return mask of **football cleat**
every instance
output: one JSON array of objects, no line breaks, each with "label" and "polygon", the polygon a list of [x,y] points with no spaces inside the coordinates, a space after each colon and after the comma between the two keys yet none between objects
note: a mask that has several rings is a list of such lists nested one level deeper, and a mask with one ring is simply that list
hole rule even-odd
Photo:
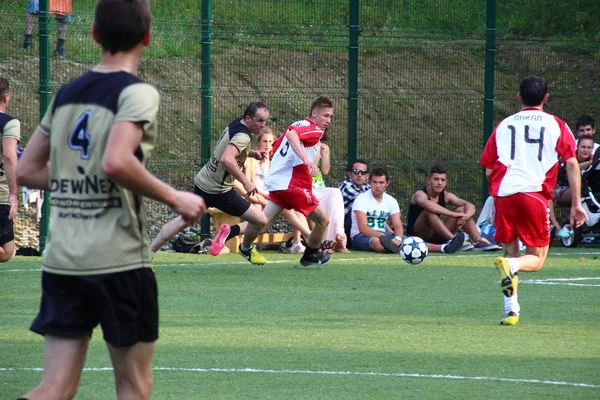
[{"label": "football cleat", "polygon": [[381,244],[386,251],[393,254],[398,254],[400,249],[399,246],[394,243],[393,240],[386,235],[380,235],[379,238]]},{"label": "football cleat", "polygon": [[481,237],[479,241],[473,246],[473,250],[476,251],[482,251],[497,250],[501,249],[501,246],[492,243],[487,239],[483,237]]},{"label": "football cleat", "polygon": [[518,314],[512,311],[510,312],[504,316],[500,322],[501,325],[516,326],[519,320],[519,316]]},{"label": "football cleat", "polygon": [[210,246],[210,254],[214,256],[218,256],[224,246],[231,229],[230,225],[226,224],[222,224],[219,229],[215,237]]},{"label": "football cleat", "polygon": [[323,264],[330,260],[330,256],[328,253],[322,252],[317,252],[310,256],[306,254],[304,254],[302,258],[300,260],[301,265],[307,267],[305,266],[316,264]]},{"label": "football cleat", "polygon": [[258,265],[262,265],[267,263],[267,262],[266,258],[259,253],[254,246],[248,251],[246,252],[242,249],[240,244],[239,250],[240,254],[246,258],[247,260],[253,264]]},{"label": "football cleat", "polygon": [[500,283],[501,289],[503,293],[506,297],[511,297],[514,293],[516,288],[513,283],[514,274],[510,271],[510,267],[508,261],[505,257],[497,257],[495,261],[495,266],[499,273],[501,282]]},{"label": "football cleat", "polygon": [[457,232],[453,238],[442,245],[441,252],[444,253],[450,254],[454,253],[463,245],[465,237],[463,232]]}]

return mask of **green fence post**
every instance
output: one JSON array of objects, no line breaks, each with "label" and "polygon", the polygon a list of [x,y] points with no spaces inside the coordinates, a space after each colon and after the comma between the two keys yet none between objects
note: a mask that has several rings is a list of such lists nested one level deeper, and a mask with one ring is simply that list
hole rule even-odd
[{"label": "green fence post", "polygon": [[357,158],[357,131],[358,109],[358,62],[359,40],[360,29],[359,24],[360,4],[360,0],[349,0],[349,23],[348,27],[349,33],[348,58],[348,151],[348,164]]},{"label": "green fence post", "polygon": [[[212,95],[211,76],[212,24],[212,0],[202,0],[201,19],[201,27],[202,31],[201,36],[202,57],[201,66],[202,81],[201,88],[201,167],[208,162],[211,152]],[[202,218],[201,225],[201,237],[210,237],[210,222],[207,214]]]},{"label": "green fence post", "polygon": [[[51,100],[50,81],[50,45],[48,23],[48,0],[39,0],[39,7],[40,12],[39,17],[39,89],[40,99],[39,103],[40,119],[42,119]],[[42,207],[42,215],[39,228],[39,242],[40,254],[44,251],[49,230],[50,200],[50,192],[46,191],[44,194],[44,199]]]},{"label": "green fence post", "polygon": [[[494,109],[494,84],[495,62],[495,56],[496,48],[495,44],[496,34],[496,0],[487,0],[486,15],[486,36],[485,53],[484,98],[483,144],[485,144],[490,136],[493,129]],[[482,200],[488,199],[487,179],[485,175],[485,171],[483,171]]]}]

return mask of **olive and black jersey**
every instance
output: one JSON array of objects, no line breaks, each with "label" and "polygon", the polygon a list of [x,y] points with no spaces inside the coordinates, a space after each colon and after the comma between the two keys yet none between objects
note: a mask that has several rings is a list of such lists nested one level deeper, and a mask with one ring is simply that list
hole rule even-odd
[{"label": "olive and black jersey", "polygon": [[242,118],[236,118],[227,127],[223,132],[217,143],[208,163],[196,174],[194,182],[202,191],[213,194],[225,193],[232,189],[235,178],[230,174],[220,160],[229,144],[236,146],[240,153],[237,159],[238,168],[242,168],[247,157],[251,140],[251,135],[246,125],[242,124]]},{"label": "olive and black jersey", "polygon": [[154,147],[157,132],[156,117],[159,105],[159,94],[155,88],[127,72],[96,67],[61,88],[52,101],[38,128],[40,132],[48,136],[50,141],[49,171],[50,175],[50,231],[42,269],[55,274],[79,275],[105,274],[152,266],[147,233],[146,214],[142,196],[125,189],[106,177],[101,165],[108,139],[115,122],[128,121],[141,123],[143,134],[142,140],[134,154],[145,166]]}]

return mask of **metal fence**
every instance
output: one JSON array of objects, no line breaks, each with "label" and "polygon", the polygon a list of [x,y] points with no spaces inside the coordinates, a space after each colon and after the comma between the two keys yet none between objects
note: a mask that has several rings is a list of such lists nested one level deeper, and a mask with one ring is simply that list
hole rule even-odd
[{"label": "metal fence", "polygon": [[[550,82],[551,95],[547,110],[560,116],[573,126],[580,114],[600,115],[598,96],[600,69],[597,26],[600,13],[600,4],[595,0],[533,2],[446,0],[442,1],[392,0],[240,0],[221,1],[195,0],[179,1],[155,0],[153,6],[153,40],[140,66],[139,76],[158,87],[162,98],[159,120],[160,133],[151,168],[155,174],[178,188],[191,188],[192,179],[220,131],[252,101],[261,100],[268,104],[274,119],[270,123],[275,132],[282,132],[288,124],[306,116],[312,98],[325,93],[335,102],[335,117],[328,136],[332,152],[332,171],[325,181],[332,187],[344,179],[346,162],[356,156],[389,169],[393,180],[389,191],[406,211],[411,194],[424,184],[428,166],[441,162],[449,171],[449,189],[480,207],[485,191],[479,158],[483,143],[493,124],[519,109],[516,93],[520,78],[535,73]],[[9,112],[21,120],[24,145],[40,119],[39,84],[40,64],[37,27],[30,51],[22,51],[26,2],[0,0],[0,74],[11,81],[13,96]],[[80,1],[73,3],[73,20],[68,26],[65,59],[54,56],[57,22],[50,16],[50,86],[51,92],[97,63],[99,50],[90,37],[93,1]],[[38,246],[34,205],[21,206],[16,230],[17,246]],[[163,205],[149,202],[150,236],[154,236],[172,214]]]}]

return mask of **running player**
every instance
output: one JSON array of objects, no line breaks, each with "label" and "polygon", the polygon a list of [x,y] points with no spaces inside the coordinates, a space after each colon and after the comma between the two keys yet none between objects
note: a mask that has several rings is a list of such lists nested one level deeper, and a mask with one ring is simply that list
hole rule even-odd
[{"label": "running player", "polygon": [[[484,149],[481,159],[481,165],[486,168],[486,175],[489,181],[489,194],[495,198],[494,225],[496,229],[495,240],[504,244],[504,257],[498,257],[494,263],[499,272],[504,300],[505,315],[501,321],[502,325],[517,325],[520,309],[517,294],[518,272],[536,272],[542,268],[547,256],[550,239],[548,202],[552,197],[552,191],[557,180],[558,156],[565,162],[569,184],[572,190],[570,221],[578,227],[588,218],[581,204],[580,188],[581,182],[579,167],[575,154],[575,143],[573,135],[565,122],[557,117],[542,111],[548,99],[548,85],[543,79],[536,76],[528,76],[521,81],[518,98],[524,106],[521,111],[501,121],[495,128]],[[526,245],[526,254],[520,257],[518,239]]]},{"label": "running player", "polygon": [[[267,228],[277,219],[284,209],[294,209],[311,219],[315,224],[309,235],[305,251],[300,261],[302,265],[322,264],[328,261],[330,257],[327,253],[317,251],[323,239],[329,220],[323,209],[312,192],[312,175],[317,173],[318,169],[315,163],[319,150],[321,137],[330,124],[333,113],[333,105],[330,99],[324,96],[320,96],[312,102],[309,117],[291,124],[275,143],[273,149],[273,157],[269,174],[266,179],[265,188],[269,193],[269,200],[263,211],[268,219]],[[249,223],[240,246],[240,253],[253,264],[264,264],[268,261],[258,252],[252,244],[264,227],[253,223]]]},{"label": "running player", "polygon": [[[215,147],[208,163],[203,166],[194,179],[194,193],[202,197],[206,203],[207,207],[214,207],[230,215],[239,217],[250,223],[264,227],[268,219],[258,207],[251,207],[251,202],[246,198],[236,193],[233,187],[235,179],[242,184],[247,196],[257,194],[257,188],[241,169],[247,157],[251,157],[261,161],[269,156],[266,151],[249,149],[251,143],[252,135],[258,135],[265,126],[270,114],[267,107],[263,102],[253,102],[248,105],[242,117],[235,118],[225,129]],[[161,230],[151,245],[152,255],[188,225],[185,220],[178,216],[163,226]],[[224,224],[220,228],[211,245],[210,252],[213,256],[218,256],[226,240],[240,234],[240,225],[231,226]]]},{"label": "running player", "polygon": [[158,309],[157,286],[151,263],[144,202],[145,196],[167,204],[185,220],[191,222],[199,220],[206,208],[202,198],[191,193],[178,191],[155,177],[145,168],[156,138],[156,115],[159,104],[159,94],[155,88],[136,77],[142,50],[150,41],[151,15],[148,0],[98,0],[94,12],[93,37],[101,45],[102,53],[99,64],[59,90],[26,148],[17,169],[18,184],[51,192],[50,233],[42,266],[42,292],[39,312],[31,326],[31,330],[44,336],[44,373],[40,384],[22,399],[72,399],[77,391],[93,329],[100,323],[111,359],[118,399],[149,399],[152,387],[151,362],[158,334]]}]

